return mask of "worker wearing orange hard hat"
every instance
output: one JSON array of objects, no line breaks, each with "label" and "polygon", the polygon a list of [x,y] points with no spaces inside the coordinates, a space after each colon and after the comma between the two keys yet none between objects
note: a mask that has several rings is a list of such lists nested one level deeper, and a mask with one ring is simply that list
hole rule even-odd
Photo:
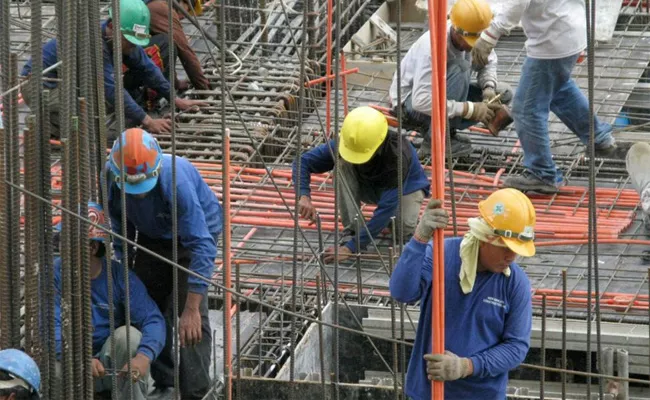
[{"label": "worker wearing orange hard hat", "polygon": [[[336,165],[338,171],[340,196],[339,206],[344,227],[343,238],[338,253],[340,261],[363,249],[389,225],[391,217],[397,216],[403,219],[404,231],[401,236],[407,236],[414,233],[422,201],[429,193],[430,184],[418,159],[415,149],[406,138],[393,131],[389,130],[387,120],[382,113],[370,107],[364,106],[352,110],[344,120],[338,140],[331,140],[301,155],[299,170],[297,162],[293,163],[293,183],[300,195],[298,210],[301,217],[315,221],[317,211],[311,199],[310,174],[315,173],[323,173],[333,170]],[[377,205],[371,219],[365,224],[359,208],[361,202]],[[398,213],[398,178],[403,184],[402,213]],[[402,176],[398,177],[399,141],[402,141]],[[334,261],[334,247],[329,247],[323,261],[330,262]],[[338,165],[335,156],[337,149],[340,155]],[[358,215],[359,221],[358,225],[353,222]],[[359,236],[359,244],[356,240],[357,232]]]},{"label": "worker wearing orange hard hat", "polygon": [[502,12],[495,17],[488,28],[482,32],[471,53],[477,65],[487,65],[489,57],[501,36],[508,34],[520,21],[527,38],[526,45],[526,58],[522,67],[521,76],[514,98],[512,113],[517,134],[524,152],[524,173],[507,179],[504,183],[507,187],[550,194],[556,193],[565,182],[562,171],[557,168],[552,156],[548,127],[549,111],[553,112],[586,146],[590,141],[590,122],[594,122],[596,157],[611,158],[623,158],[624,154],[614,141],[611,125],[600,120],[590,111],[588,100],[571,76],[573,68],[587,45],[585,0],[516,0],[503,3]]},{"label": "worker wearing orange hard hat", "polygon": [[500,189],[479,203],[477,217],[468,219],[469,231],[461,238],[449,238],[444,241],[445,301],[445,354],[432,354],[431,297],[433,248],[431,238],[434,230],[446,228],[449,216],[437,199],[430,200],[412,239],[406,246],[390,279],[390,292],[394,299],[406,303],[420,302],[420,318],[408,369],[405,386],[406,394],[413,400],[429,400],[431,396],[431,380],[445,381],[445,400],[501,399],[506,397],[508,373],[524,360],[529,348],[532,320],[531,286],[526,274],[514,261],[516,256],[529,257],[535,255],[534,232],[536,216],[532,203],[523,193],[514,189]]},{"label": "worker wearing orange hard hat", "polygon": [[[462,156],[472,151],[471,143],[468,138],[456,132],[481,122],[486,125],[491,121],[502,104],[508,104],[512,98],[512,88],[497,80],[497,56],[494,51],[490,51],[488,63],[480,68],[473,67],[471,51],[481,32],[489,26],[493,16],[492,10],[486,0],[458,0],[451,9],[448,24],[447,47],[447,71],[446,75],[447,103],[452,152],[453,156]],[[431,95],[432,75],[432,63],[430,33],[427,31],[415,42],[401,62],[400,79],[402,109],[405,121],[422,127],[423,141],[420,150],[420,157],[429,156],[431,147],[431,117],[432,99]],[[398,91],[397,76],[395,72],[389,93],[392,107],[397,107]],[[476,71],[476,81],[472,83],[472,75]]]}]

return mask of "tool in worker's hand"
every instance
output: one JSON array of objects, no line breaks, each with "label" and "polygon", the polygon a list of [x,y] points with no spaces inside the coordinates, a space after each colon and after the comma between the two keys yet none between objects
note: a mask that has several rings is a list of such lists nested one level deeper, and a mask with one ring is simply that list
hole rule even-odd
[{"label": "tool in worker's hand", "polygon": [[501,95],[502,97],[503,92],[501,92],[488,101],[487,104],[491,104],[497,101],[500,101]]},{"label": "tool in worker's hand", "polygon": [[[116,376],[121,377],[125,377],[127,371],[120,370],[108,368],[104,368],[105,373],[104,376],[107,377]],[[140,375],[139,371],[132,369],[132,380],[135,382],[143,382],[144,384],[144,377]]]}]

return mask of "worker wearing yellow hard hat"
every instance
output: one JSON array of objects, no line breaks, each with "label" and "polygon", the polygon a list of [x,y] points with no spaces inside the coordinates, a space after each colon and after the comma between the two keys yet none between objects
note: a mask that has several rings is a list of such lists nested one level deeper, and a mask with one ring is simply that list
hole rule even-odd
[{"label": "worker wearing yellow hard hat", "polygon": [[[303,218],[315,221],[318,212],[316,203],[330,200],[320,199],[318,191],[312,193],[310,174],[329,172],[337,166],[340,195],[339,207],[344,228],[338,253],[340,262],[358,251],[365,248],[389,225],[392,217],[398,217],[397,229],[401,217],[404,230],[398,237],[408,236],[415,230],[422,201],[429,193],[430,183],[417,157],[415,149],[406,138],[389,129],[385,115],[367,105],[352,110],[344,120],[339,137],[302,154],[300,161],[293,164],[293,183],[300,195],[300,200],[297,206],[299,214]],[[366,223],[359,209],[361,203],[377,205],[372,217]],[[402,213],[398,212],[398,178],[403,182]],[[326,250],[324,262],[334,262],[334,246]],[[398,177],[398,164],[400,141],[402,150],[402,175]],[[337,165],[336,158],[337,150],[340,156]]]},{"label": "worker wearing yellow hard hat", "polygon": [[[463,156],[472,151],[470,139],[456,132],[478,123],[489,124],[498,110],[512,100],[512,91],[509,85],[498,81],[497,74],[497,55],[491,51],[488,64],[480,68],[473,68],[470,51],[483,30],[488,27],[493,17],[492,11],[486,0],[458,0],[451,9],[448,23],[447,64],[446,86],[447,90],[447,108],[451,138],[451,148],[453,156]],[[389,92],[392,108],[398,107],[398,88],[401,92],[401,103],[404,122],[418,126],[423,136],[423,141],[419,151],[420,158],[425,158],[430,155],[431,143],[431,94],[432,76],[431,53],[430,35],[428,30],[415,42],[401,62],[400,77],[400,89],[397,84],[397,77],[395,73]],[[476,72],[476,81],[472,81],[472,72]]]},{"label": "worker wearing yellow hard hat", "polygon": [[415,400],[427,400],[431,398],[431,380],[445,381],[445,399],[458,399],[475,400],[505,398],[509,371],[515,368],[524,360],[530,345],[532,314],[531,286],[526,274],[514,261],[517,255],[527,257],[535,255],[534,236],[536,214],[532,203],[521,191],[501,188],[479,203],[476,217],[467,219],[469,229],[463,237],[444,239],[445,299],[445,354],[432,354],[431,342],[432,332],[431,315],[432,270],[433,248],[431,238],[434,230],[446,228],[449,217],[440,200],[432,199],[425,210],[414,236],[404,248],[389,282],[391,295],[398,301],[408,303],[420,302],[421,312],[406,379],[405,390],[408,397]]}]

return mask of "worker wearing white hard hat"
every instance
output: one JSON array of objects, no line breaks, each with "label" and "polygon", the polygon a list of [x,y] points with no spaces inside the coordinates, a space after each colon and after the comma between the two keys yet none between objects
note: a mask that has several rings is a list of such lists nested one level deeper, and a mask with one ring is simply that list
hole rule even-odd
[{"label": "worker wearing white hard hat", "polygon": [[432,354],[431,340],[432,336],[432,261],[434,252],[431,237],[434,230],[446,228],[449,216],[437,199],[431,200],[421,219],[414,236],[405,248],[390,279],[390,292],[394,299],[405,303],[420,302],[420,317],[406,377],[405,389],[407,396],[414,400],[431,400],[431,380],[444,381],[445,400],[458,400],[506,399],[508,373],[523,361],[529,349],[532,320],[531,286],[526,274],[514,261],[516,256],[530,257],[535,254],[534,238],[535,210],[530,200],[521,192],[514,189],[500,189],[479,203],[477,217],[468,219],[469,231],[461,238],[449,238],[444,241],[445,307],[445,354]]}]

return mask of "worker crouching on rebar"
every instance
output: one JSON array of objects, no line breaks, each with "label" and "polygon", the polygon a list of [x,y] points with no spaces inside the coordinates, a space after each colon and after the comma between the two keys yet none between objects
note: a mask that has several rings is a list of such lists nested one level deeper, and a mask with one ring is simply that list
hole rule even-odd
[{"label": "worker crouching on rebar", "polygon": [[0,352],[0,400],[36,400],[40,399],[40,371],[34,360],[24,352],[16,349],[5,349]]},{"label": "worker crouching on rebar", "polygon": [[[149,45],[144,48],[153,60],[159,60],[161,64],[156,63],[164,72],[165,77],[169,76],[168,70],[169,60],[169,45],[168,41],[169,27],[169,9],[167,0],[143,0],[149,10],[151,17],[151,29],[152,37]],[[183,66],[189,80],[195,89],[202,90],[210,89],[208,80],[204,74],[199,60],[191,46],[182,26],[183,13],[179,13],[175,8],[172,12],[172,26],[175,51]],[[189,15],[197,17],[203,13],[202,0],[180,0],[174,4],[183,8]],[[176,79],[176,90],[186,90],[189,86],[188,81]]]},{"label": "worker crouching on rebar", "polygon": [[[471,49],[481,32],[489,26],[493,15],[489,5],[485,0],[459,0],[451,7],[447,39],[447,70],[446,77],[447,103],[452,155],[457,156],[468,154],[472,149],[470,140],[465,136],[458,134],[457,130],[465,129],[480,122],[488,126],[503,103],[508,104],[512,98],[512,90],[509,85],[499,82],[497,78],[497,56],[494,50],[490,52],[487,64],[479,68],[472,65]],[[400,78],[402,109],[402,117],[404,121],[419,126],[424,138],[418,153],[421,158],[431,155],[432,62],[430,32],[426,31],[413,45],[400,63]],[[396,107],[398,100],[397,71],[393,77],[389,93],[392,107]],[[477,72],[477,82],[471,82],[471,74]]]},{"label": "worker crouching on rebar", "polygon": [[[137,244],[168,260],[173,260],[173,234],[177,235],[177,263],[186,270],[178,270],[178,313],[180,320],[176,334],[180,341],[180,391],[184,400],[203,399],[212,384],[209,373],[212,350],[212,333],[208,316],[208,287],[212,277],[217,250],[218,237],[222,230],[222,209],[216,196],[205,182],[196,168],[184,158],[175,157],[176,170],[172,171],[172,155],[164,155],[154,136],[139,128],[133,128],[126,131],[115,141],[106,166],[105,176],[107,180],[109,212],[112,229],[121,233],[122,216],[125,212],[128,239],[134,240],[137,231]],[[175,331],[173,290],[174,286],[173,271],[174,267],[143,251],[136,251],[133,269],[147,288],[150,295],[163,312],[167,325],[165,348],[152,366],[152,375],[158,387],[174,387],[174,371],[173,340]],[[116,238],[114,245],[116,259],[122,259],[122,242]],[[121,190],[125,191],[126,209],[121,208]],[[177,232],[173,230],[174,206],[177,212]],[[177,177],[174,183],[172,172]]]},{"label": "worker crouching on rebar", "polygon": [[432,308],[431,304],[433,247],[431,239],[433,231],[447,226],[449,216],[436,198],[430,201],[412,238],[405,248],[390,279],[390,292],[394,299],[405,303],[420,302],[420,318],[408,368],[405,393],[413,400],[429,400],[431,396],[431,380],[445,381],[445,399],[459,400],[505,399],[508,373],[523,361],[529,349],[532,319],[532,305],[529,279],[524,272],[514,261],[516,255],[528,257],[535,254],[534,238],[535,210],[529,199],[522,193],[513,189],[501,189],[479,203],[479,217],[468,219],[469,230],[463,238],[449,238],[444,241],[445,311],[445,354],[431,354],[432,322]]},{"label": "worker crouching on rebar", "polygon": [[[94,379],[94,389],[96,393],[111,391],[113,373],[118,375],[118,398],[129,398],[128,363],[132,366],[133,400],[145,400],[154,387],[150,374],[150,365],[160,353],[165,343],[165,322],[158,307],[151,298],[141,280],[132,272],[128,273],[129,290],[127,294],[124,268],[121,262],[107,259],[105,245],[106,232],[93,225],[89,225],[89,239],[90,260],[89,271],[91,282],[90,292],[91,300],[93,334],[92,338],[93,346],[92,372]],[[54,261],[55,273],[55,324],[57,357],[61,357],[62,335],[62,323],[61,306],[62,290],[61,271],[62,261],[58,256]],[[106,225],[102,206],[93,202],[88,202],[88,219],[99,226]],[[130,307],[129,348],[127,352],[127,332],[125,310],[127,301]],[[111,262],[112,291],[113,295],[112,305],[109,301],[109,274],[107,262]],[[111,334],[109,314],[109,308],[113,308],[115,329]],[[62,375],[60,362],[57,362],[57,374],[60,379]],[[115,340],[115,359],[111,351],[111,341]],[[55,232],[61,232],[61,222],[55,228]]]},{"label": "worker crouching on rebar", "polygon": [[[339,261],[345,260],[360,249],[365,249],[374,237],[378,236],[382,229],[387,227],[392,217],[397,216],[403,219],[404,230],[402,234],[394,232],[401,240],[414,232],[423,198],[428,196],[430,184],[418,159],[415,149],[406,138],[393,131],[389,131],[385,116],[373,108],[365,106],[352,110],[345,118],[338,141],[333,139],[301,155],[299,172],[296,161],[293,165],[293,182],[300,195],[298,210],[301,217],[315,221],[317,211],[311,200],[310,177],[311,173],[323,173],[335,168],[335,153],[338,149],[340,156],[337,167],[339,174],[339,207],[344,228],[343,239],[338,251]],[[361,202],[377,205],[371,219],[366,223],[359,209]],[[398,179],[402,179],[403,187],[402,212],[398,214]],[[324,262],[334,262],[334,246],[326,250]],[[398,178],[399,141],[402,141],[402,175]],[[359,247],[356,242],[357,229],[359,229]],[[353,223],[358,217],[358,224]]]},{"label": "worker crouching on rebar", "polygon": [[612,126],[600,120],[590,112],[588,100],[571,77],[572,70],[587,44],[585,0],[516,0],[503,3],[501,11],[482,34],[471,52],[476,64],[485,65],[489,62],[489,57],[501,36],[508,33],[520,22],[527,37],[526,46],[526,56],[522,69],[519,83],[514,97],[512,115],[524,155],[525,172],[521,175],[508,178],[504,183],[506,187],[551,194],[556,192],[565,182],[562,172],[555,165],[552,156],[548,126],[549,111],[553,112],[586,146],[589,141],[591,119],[594,123],[596,157],[623,158],[612,135]]},{"label": "worker crouching on rebar", "polygon": [[[170,98],[170,86],[159,68],[154,64],[141,47],[149,44],[149,35],[150,13],[142,0],[120,0],[120,20],[122,63],[129,70],[124,76],[124,108],[126,128],[141,125],[154,134],[171,131],[171,119],[155,119],[149,116],[133,97],[134,90],[141,85],[154,89],[161,95],[168,99]],[[105,98],[108,112],[115,111],[115,76],[120,77],[120,67],[115,74],[113,62],[113,44],[112,33],[114,28],[111,18],[101,24],[103,50],[103,73]],[[56,79],[58,78],[57,68],[44,75],[48,79],[43,82],[44,88],[50,89],[49,102],[46,106],[50,114],[50,137],[60,138],[59,123],[59,109],[62,100]],[[57,63],[57,41],[53,38],[43,46],[43,67],[47,68]],[[185,111],[196,105],[204,105],[202,101],[175,98],[175,106]],[[31,76],[31,58],[22,69],[21,76]],[[31,105],[30,90],[25,90],[22,95],[27,105]],[[116,132],[109,135],[115,138]]]}]

